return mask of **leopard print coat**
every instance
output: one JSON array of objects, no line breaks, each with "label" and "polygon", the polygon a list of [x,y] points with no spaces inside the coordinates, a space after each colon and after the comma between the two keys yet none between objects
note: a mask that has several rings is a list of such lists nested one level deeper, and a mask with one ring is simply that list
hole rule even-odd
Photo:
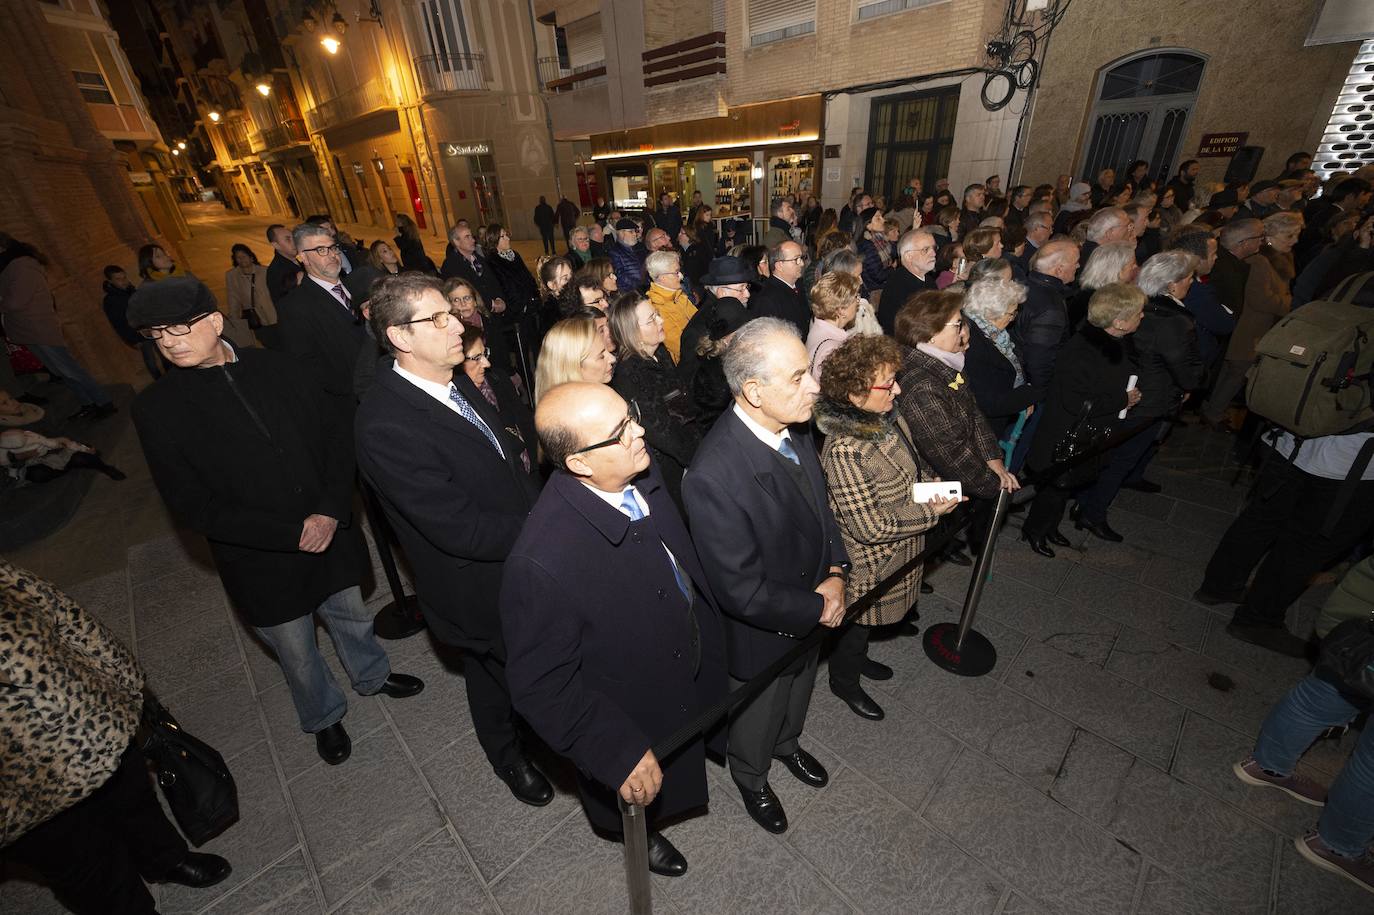
[{"label": "leopard print coat", "polygon": [[54,585],[0,558],[0,849],[91,794],[113,774],[138,725],[143,703],[143,674],[130,650]]}]

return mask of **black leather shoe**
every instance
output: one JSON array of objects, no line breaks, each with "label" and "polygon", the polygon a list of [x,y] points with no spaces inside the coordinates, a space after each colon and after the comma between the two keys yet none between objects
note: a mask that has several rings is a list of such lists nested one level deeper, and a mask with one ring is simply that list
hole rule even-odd
[{"label": "black leather shoe", "polygon": [[848,690],[843,691],[837,690],[832,686],[830,691],[848,705],[851,711],[863,719],[874,721],[882,720],[886,715],[881,707],[861,688],[856,687],[852,691]]},{"label": "black leather shoe", "polygon": [[351,753],[351,740],[341,722],[336,722],[315,734],[317,746],[317,751],[322,759],[330,765],[337,765],[348,759]]},{"label": "black leather shoe", "polygon": [[930,584],[923,580],[920,584],[920,594],[933,594],[935,589]]},{"label": "black leather shoe", "polygon": [[1161,492],[1163,487],[1156,482],[1143,479],[1135,482],[1127,482],[1122,484],[1123,488],[1149,494],[1156,494]]},{"label": "black leather shoe", "polygon": [[389,697],[399,699],[413,696],[421,692],[424,688],[424,682],[416,677],[403,674],[392,673],[385,680],[378,692]]},{"label": "black leather shoe", "polygon": [[217,855],[196,853],[188,853],[185,859],[166,873],[152,881],[158,883],[172,883],[194,888],[204,888],[220,883],[232,873],[232,867],[227,860]]},{"label": "black leather shoe", "polygon": [[649,868],[652,873],[668,877],[676,877],[685,874],[688,867],[686,859],[667,838],[657,831],[650,831],[647,836],[647,844]]},{"label": "black leather shoe", "polygon": [[824,767],[811,754],[799,748],[787,756],[778,757],[793,775],[805,784],[818,788],[823,787],[828,783],[829,777]]},{"label": "black leather shoe", "polygon": [[1194,600],[1208,606],[1216,606],[1224,604],[1237,604],[1243,601],[1246,591],[1244,587],[1224,592],[1216,592],[1208,591],[1204,586],[1195,591],[1193,595]]},{"label": "black leather shoe", "polygon": [[777,834],[784,833],[788,827],[787,817],[781,803],[769,785],[765,784],[764,788],[758,792],[737,785],[747,811],[753,820],[770,833]]},{"label": "black leather shoe", "polygon": [[1300,658],[1307,658],[1307,642],[1289,632],[1283,626],[1260,626],[1248,625],[1232,622],[1226,626],[1227,633],[1236,639],[1250,643],[1289,657]]},{"label": "black leather shoe", "polygon": [[972,561],[968,555],[964,553],[962,549],[957,549],[941,555],[941,560],[960,566],[968,566],[972,565]]},{"label": "black leather shoe", "polygon": [[493,770],[507,785],[514,797],[524,803],[538,807],[546,806],[553,799],[554,793],[551,784],[527,759],[516,764]]},{"label": "black leather shoe", "polygon": [[1054,558],[1056,554],[1052,548],[1047,545],[1047,537],[1042,535],[1037,535],[1029,534],[1023,531],[1021,539],[1029,544],[1033,552],[1048,558]]},{"label": "black leather shoe", "polygon": [[1095,537],[1110,542],[1122,542],[1125,538],[1113,529],[1106,521],[1096,522],[1080,516],[1075,521],[1075,529],[1086,530]]},{"label": "black leather shoe", "polygon": [[1055,546],[1066,547],[1071,546],[1071,541],[1056,528],[1046,533],[1044,539]]},{"label": "black leather shoe", "polygon": [[879,681],[890,680],[893,676],[893,670],[888,666],[870,658],[865,658],[861,666],[860,672],[862,676],[868,679]]}]

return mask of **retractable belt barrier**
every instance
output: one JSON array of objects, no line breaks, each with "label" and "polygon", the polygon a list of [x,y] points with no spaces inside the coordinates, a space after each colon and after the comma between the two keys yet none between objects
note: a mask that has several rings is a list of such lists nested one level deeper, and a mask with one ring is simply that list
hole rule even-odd
[{"label": "retractable belt barrier", "polygon": [[[923,641],[926,653],[937,666],[961,676],[982,676],[994,667],[997,655],[991,643],[971,627],[990,570],[999,529],[1012,501],[1012,492],[1000,489],[986,538],[975,565],[959,622],[937,624],[927,628]],[[754,677],[701,712],[697,717],[650,747],[659,764],[722,719],[732,709],[755,696],[780,673],[815,648],[833,630],[820,625]],[[645,807],[626,803],[617,793],[624,837],[625,861],[631,915],[652,915]],[[852,622],[926,561],[939,554],[970,521],[967,511],[957,521],[939,526],[921,551],[849,605],[838,629]],[[1159,419],[1150,419],[1112,434],[1087,451],[1030,476],[1021,492],[1060,477],[1066,471],[1100,455],[1154,426]]]}]

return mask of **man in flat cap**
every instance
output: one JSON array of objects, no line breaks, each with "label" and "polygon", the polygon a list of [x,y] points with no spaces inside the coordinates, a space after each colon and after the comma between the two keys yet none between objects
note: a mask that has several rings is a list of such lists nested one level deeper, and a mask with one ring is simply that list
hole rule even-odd
[{"label": "man in flat cap", "polygon": [[618,289],[622,291],[644,290],[647,286],[647,279],[644,266],[645,254],[637,247],[640,239],[640,226],[634,219],[622,217],[615,222],[617,240],[610,248],[609,254]]},{"label": "man in flat cap", "polygon": [[303,731],[315,734],[318,754],[330,765],[346,760],[352,747],[342,722],[348,704],[317,647],[315,614],[329,630],[355,692],[402,698],[419,693],[424,684],[415,677],[392,673],[388,657],[374,636],[372,615],[363,604],[359,584],[368,560],[362,535],[352,516],[354,463],[347,419],[328,404],[329,396],[291,356],[271,350],[237,350],[220,336],[225,322],[207,288],[195,278],[173,277],[142,288],[130,299],[129,325],[157,343],[161,354],[176,367],[137,396],[132,415],[155,483],[177,524],[206,536],[223,585],[245,622],[271,647],[283,669]]}]

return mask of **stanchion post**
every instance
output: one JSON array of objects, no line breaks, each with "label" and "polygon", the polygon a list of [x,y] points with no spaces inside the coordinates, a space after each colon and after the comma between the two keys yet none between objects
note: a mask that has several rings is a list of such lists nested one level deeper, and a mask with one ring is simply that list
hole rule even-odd
[{"label": "stanchion post", "polygon": [[415,596],[406,596],[391,548],[392,533],[377,497],[365,481],[361,486],[364,508],[386,579],[393,600],[378,611],[374,618],[374,631],[378,637],[390,640],[404,639],[421,631],[426,627]]},{"label": "stanchion post", "polygon": [[617,795],[621,815],[624,844],[624,855],[630,915],[652,915],[652,900],[647,841],[647,830],[644,807],[628,804]]},{"label": "stanchion post", "polygon": [[941,623],[927,628],[923,640],[923,646],[929,658],[944,670],[963,676],[981,676],[991,671],[996,662],[996,649],[986,637],[971,628],[985,584],[990,574],[997,539],[1010,503],[1011,493],[1004,489],[999,492],[985,542],[974,567],[959,624]]}]

